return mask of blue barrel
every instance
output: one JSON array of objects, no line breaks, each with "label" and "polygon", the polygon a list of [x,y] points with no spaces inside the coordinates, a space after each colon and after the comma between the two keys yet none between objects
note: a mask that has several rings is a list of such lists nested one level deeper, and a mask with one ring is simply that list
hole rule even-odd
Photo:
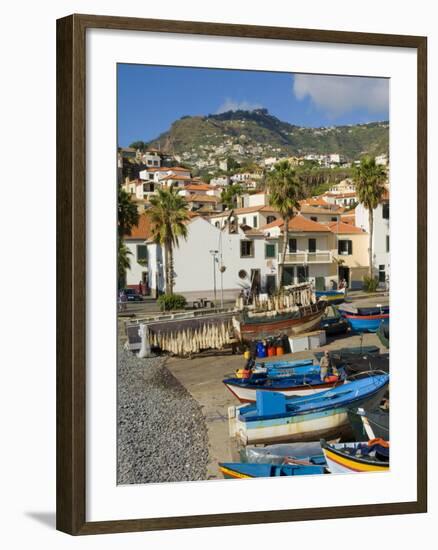
[{"label": "blue barrel", "polygon": [[264,358],[267,356],[265,344],[261,341],[258,341],[256,345],[256,353],[258,358]]}]

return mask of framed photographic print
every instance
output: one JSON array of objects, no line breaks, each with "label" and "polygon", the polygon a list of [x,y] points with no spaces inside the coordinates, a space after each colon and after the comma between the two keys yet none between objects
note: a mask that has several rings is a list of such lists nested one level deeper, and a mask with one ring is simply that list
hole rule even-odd
[{"label": "framed photographic print", "polygon": [[427,204],[426,37],[82,15],[73,15],[57,21],[57,529],[72,534],[90,534],[426,512],[427,506],[426,208]]}]

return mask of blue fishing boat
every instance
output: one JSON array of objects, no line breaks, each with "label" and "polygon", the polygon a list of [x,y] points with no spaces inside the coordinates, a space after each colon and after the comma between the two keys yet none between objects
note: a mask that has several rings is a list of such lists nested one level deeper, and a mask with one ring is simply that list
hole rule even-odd
[{"label": "blue fishing boat", "polygon": [[240,463],[219,463],[219,469],[226,479],[247,479],[263,477],[293,476],[300,475],[317,475],[326,473],[324,465],[315,465],[287,464],[283,465]]},{"label": "blue fishing boat", "polygon": [[345,301],[345,288],[341,289],[331,290],[320,291],[316,291],[315,294],[317,299],[325,301],[331,304],[339,304]]},{"label": "blue fishing boat", "polygon": [[389,374],[380,374],[356,380],[314,395],[299,397],[287,397],[281,393],[256,391],[256,403],[234,407],[230,407],[228,411],[230,436],[240,439],[243,444],[254,443],[266,443],[302,441],[310,441],[321,438],[340,437],[344,430],[347,434],[351,430],[348,420],[348,408],[366,405],[372,407],[378,405],[387,389],[389,378]]},{"label": "blue fishing boat", "polygon": [[321,320],[320,327],[325,331],[327,335],[339,334],[347,332],[349,327],[348,322],[340,313],[338,309],[334,306],[329,306]]},{"label": "blue fishing boat", "polygon": [[352,330],[356,332],[377,332],[383,320],[389,320],[389,306],[377,306],[375,307],[366,307],[340,310],[342,314],[347,320]]},{"label": "blue fishing boat", "polygon": [[223,380],[224,384],[231,393],[242,403],[250,403],[256,401],[256,391],[278,392],[289,397],[294,396],[298,396],[313,395],[344,383],[345,377],[345,373],[342,369],[336,370],[337,374],[333,374],[326,376],[322,381],[320,366],[313,366],[311,367],[296,367],[294,370],[284,369],[284,373],[277,376],[271,376],[270,373],[265,374],[261,373],[252,374],[249,378],[228,378]]}]

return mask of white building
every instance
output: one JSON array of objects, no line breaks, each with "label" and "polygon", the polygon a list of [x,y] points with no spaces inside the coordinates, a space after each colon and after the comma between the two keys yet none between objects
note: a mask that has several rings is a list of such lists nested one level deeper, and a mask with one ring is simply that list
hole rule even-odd
[{"label": "white building", "polygon": [[221,228],[228,224],[230,216],[234,216],[238,219],[238,224],[250,227],[256,229],[279,218],[279,213],[269,206],[260,205],[258,206],[251,206],[243,208],[238,208],[231,210],[226,210],[218,214],[213,215],[209,217],[209,221],[216,227]]},{"label": "white building", "polygon": [[[373,212],[373,275],[379,278],[379,283],[384,284],[386,279],[390,277],[390,227],[389,194],[387,191],[382,202]],[[369,233],[369,212],[362,204],[358,204],[355,210],[355,222],[356,226],[361,228]]]},{"label": "white building", "polygon": [[139,215],[139,221],[138,225],[132,229],[131,234],[124,237],[124,242],[131,254],[129,255],[130,267],[126,274],[126,281],[125,286],[129,288],[134,288],[138,289],[141,280],[144,291],[147,284],[148,275],[147,260],[147,248],[145,240],[151,236],[151,230],[149,218],[146,214]]},{"label": "white building", "polygon": [[[180,239],[179,246],[174,249],[174,266],[175,283],[174,292],[184,294],[190,301],[201,297],[213,299],[216,279],[216,299],[220,300],[222,288],[224,299],[234,299],[243,288],[258,285],[260,290],[264,290],[267,285],[276,285],[277,267],[276,246],[267,249],[272,258],[266,256],[266,246],[273,243],[262,234],[248,235],[239,227],[232,231],[228,228],[219,229],[201,217],[195,217],[188,223],[188,240]],[[164,255],[160,246],[147,240],[149,280],[153,296],[165,291],[164,268]],[[224,272],[219,271],[221,266],[225,267]]]},{"label": "white building", "polygon": [[158,151],[154,150],[149,150],[151,151],[147,151],[143,154],[141,159],[143,163],[144,164],[149,167],[161,167],[162,160],[161,156]]}]

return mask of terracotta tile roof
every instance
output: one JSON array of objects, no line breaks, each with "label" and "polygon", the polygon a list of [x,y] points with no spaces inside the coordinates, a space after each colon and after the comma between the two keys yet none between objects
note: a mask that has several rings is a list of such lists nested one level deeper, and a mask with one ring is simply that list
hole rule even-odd
[{"label": "terracotta tile roof", "polygon": [[362,229],[351,224],[347,223],[340,221],[342,222],[331,222],[327,224],[331,232],[338,234],[366,234]]},{"label": "terracotta tile roof", "polygon": [[319,197],[309,197],[311,198],[304,199],[300,201],[300,205],[314,206],[318,206],[325,207],[329,208],[331,205],[323,199]]},{"label": "terracotta tile roof", "polygon": [[[328,226],[323,224],[306,218],[299,214],[293,217],[289,222],[288,226],[288,230],[292,232],[331,232]],[[279,219],[269,224],[262,226],[259,230],[264,230],[269,229],[274,227],[278,227],[282,228],[284,224],[283,220]]]},{"label": "terracotta tile roof", "polygon": [[190,172],[190,170],[189,169],[177,166],[178,167],[162,167],[156,168],[155,172],[156,171],[174,171],[176,172],[181,171],[186,172]]},{"label": "terracotta tile roof", "polygon": [[176,174],[171,174],[173,175],[168,175],[161,178],[158,180],[161,182],[168,180],[186,181],[187,182],[191,181],[193,179],[189,176],[180,175]]},{"label": "terracotta tile roof", "polygon": [[211,190],[216,188],[204,183],[197,183],[193,182],[193,183],[186,184],[184,187],[185,190],[192,191],[206,191]]},{"label": "terracotta tile roof", "polygon": [[145,240],[151,238],[152,234],[152,224],[150,218],[150,216],[144,213],[139,216],[139,221],[138,225],[133,227],[130,235],[126,235],[123,240]]},{"label": "terracotta tile roof", "polygon": [[212,202],[216,203],[221,201],[219,198],[214,196],[203,194],[193,194],[195,195],[190,195],[184,197],[187,202]]}]

